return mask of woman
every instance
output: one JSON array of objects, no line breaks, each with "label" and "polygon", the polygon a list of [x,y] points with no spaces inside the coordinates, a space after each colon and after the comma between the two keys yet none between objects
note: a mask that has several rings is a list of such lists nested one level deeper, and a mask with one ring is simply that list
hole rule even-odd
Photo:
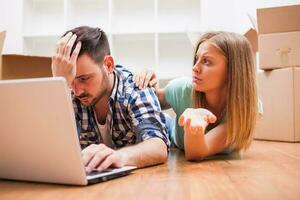
[{"label": "woman", "polygon": [[156,87],[157,94],[163,110],[171,107],[175,111],[177,124],[174,131],[171,135],[171,141],[179,148],[185,151],[186,160],[200,160],[208,156],[223,152],[238,151],[247,149],[251,143],[257,116],[257,110],[256,69],[254,65],[251,47],[246,38],[238,34],[227,32],[209,32],[201,36],[196,48],[194,59],[194,65],[192,69],[193,78],[180,78],[172,80],[164,89],[157,89],[157,79],[154,72],[148,71],[135,76],[134,79],[138,86],[143,87],[148,85]]}]

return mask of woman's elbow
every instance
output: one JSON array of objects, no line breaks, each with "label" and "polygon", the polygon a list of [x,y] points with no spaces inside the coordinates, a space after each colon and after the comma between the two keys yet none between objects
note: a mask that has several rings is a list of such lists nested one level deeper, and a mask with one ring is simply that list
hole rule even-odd
[{"label": "woman's elbow", "polygon": [[189,161],[199,161],[203,160],[206,156],[205,154],[200,152],[194,153],[192,153],[185,151],[185,159]]}]

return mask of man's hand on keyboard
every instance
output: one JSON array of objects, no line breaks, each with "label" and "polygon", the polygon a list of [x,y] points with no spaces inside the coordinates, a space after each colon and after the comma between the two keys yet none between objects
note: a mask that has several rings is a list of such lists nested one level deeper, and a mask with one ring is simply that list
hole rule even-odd
[{"label": "man's hand on keyboard", "polygon": [[125,154],[118,151],[116,151],[110,148],[103,144],[93,144],[89,146],[82,150],[81,154],[82,154],[83,161],[85,168],[88,173],[95,170],[100,171],[106,170],[107,168],[112,167],[122,167],[124,166],[126,162],[126,158]]}]

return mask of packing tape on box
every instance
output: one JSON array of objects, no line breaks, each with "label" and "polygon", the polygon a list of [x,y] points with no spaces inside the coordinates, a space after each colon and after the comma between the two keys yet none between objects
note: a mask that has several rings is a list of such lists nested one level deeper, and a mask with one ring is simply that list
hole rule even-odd
[{"label": "packing tape on box", "polygon": [[291,52],[291,48],[283,47],[285,48],[281,48],[277,49],[277,52],[280,56],[281,65],[285,67],[289,66],[289,53]]}]

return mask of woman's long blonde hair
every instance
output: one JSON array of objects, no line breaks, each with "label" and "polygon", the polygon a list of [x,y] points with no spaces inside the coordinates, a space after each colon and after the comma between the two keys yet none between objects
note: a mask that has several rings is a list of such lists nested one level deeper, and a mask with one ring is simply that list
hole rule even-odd
[{"label": "woman's long blonde hair", "polygon": [[[257,105],[258,97],[257,99],[256,78],[256,70],[254,63],[253,55],[250,44],[246,38],[238,34],[229,32],[209,32],[202,35],[196,47],[195,56],[201,43],[208,41],[211,43],[221,51],[227,59],[227,68],[228,66],[227,75],[227,90],[226,103],[223,109],[223,113],[225,113],[225,120],[227,124],[227,132],[226,143],[233,146],[235,150],[247,149],[250,145],[253,137],[253,132],[255,127],[258,109]],[[192,95],[193,105],[196,109],[200,107],[205,108],[206,101],[204,93],[193,90]],[[195,57],[194,59],[194,65],[196,62]]]}]

